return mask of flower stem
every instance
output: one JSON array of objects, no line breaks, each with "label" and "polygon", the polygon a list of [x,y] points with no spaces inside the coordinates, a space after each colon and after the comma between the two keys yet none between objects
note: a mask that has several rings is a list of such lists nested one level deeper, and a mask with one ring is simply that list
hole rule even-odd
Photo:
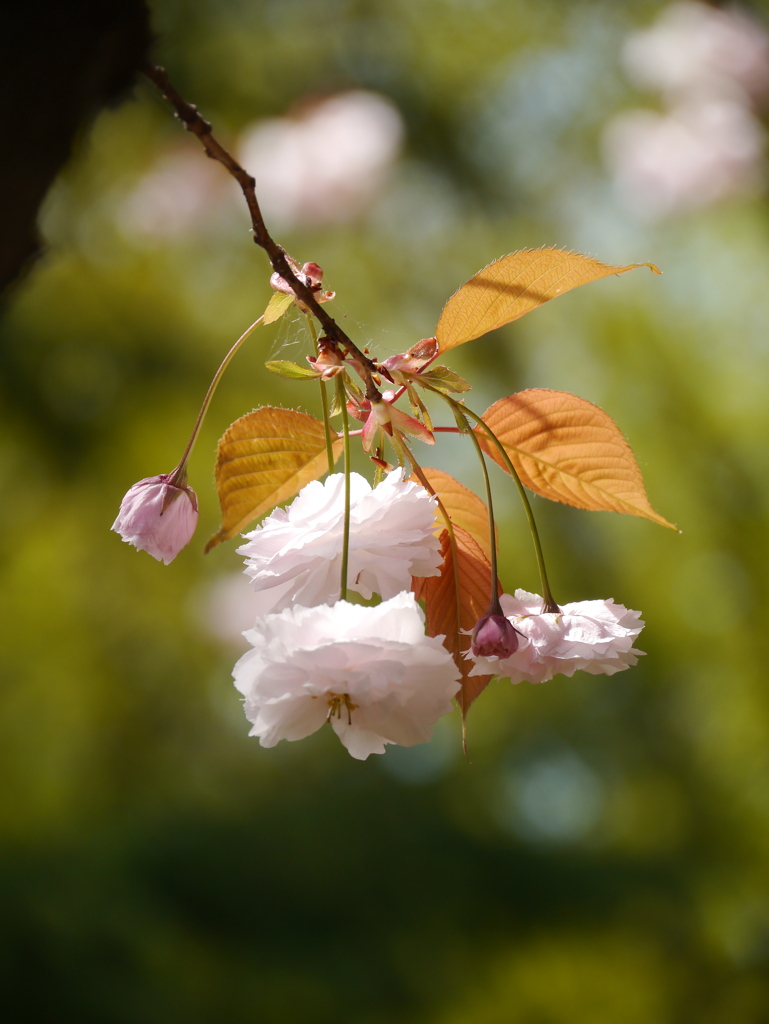
[{"label": "flower stem", "polygon": [[[332,474],[334,466],[334,459],[330,424],[329,407],[325,381],[319,379],[320,392],[324,426],[328,467],[328,472]],[[316,355],[319,353],[318,338],[313,318],[308,311],[306,315],[307,324],[314,344]]]},{"label": "flower stem", "polygon": [[471,431],[470,436],[478,455],[485,482],[489,520],[491,565],[491,603],[498,602],[498,578],[496,534],[491,487],[487,468],[483,452],[475,434]]},{"label": "flower stem", "polygon": [[504,446],[481,417],[462,406],[465,412],[473,418],[485,431],[502,456],[517,488],[523,504],[533,543],[539,571],[543,598],[543,612],[560,612],[560,607],[553,597],[548,578],[540,539],[532,508],[525,490],[518,473]]},{"label": "flower stem", "polygon": [[341,408],[344,440],[344,459],[345,493],[343,539],[340,594],[340,600],[347,600],[347,583],[349,556],[351,488],[350,449],[349,427],[345,388],[341,373],[336,378],[338,402]]},{"label": "flower stem", "polygon": [[[540,577],[543,600],[543,612],[559,612],[560,608],[553,596],[549,583],[541,544],[535,520],[527,494],[517,471],[504,446],[481,416],[471,411],[464,403],[460,403],[436,389],[424,384],[439,395],[455,409],[476,421],[484,430],[500,454],[514,481],[523,505],[531,535]],[[474,443],[478,445],[475,433],[471,432]]]},{"label": "flower stem", "polygon": [[219,383],[232,358],[244,342],[262,321],[264,316],[260,316],[236,341],[225,356],[211,382],[199,411],[192,433],[179,463],[169,476],[168,482],[175,486],[183,486],[186,481],[186,468],[204,419],[214,394]]}]

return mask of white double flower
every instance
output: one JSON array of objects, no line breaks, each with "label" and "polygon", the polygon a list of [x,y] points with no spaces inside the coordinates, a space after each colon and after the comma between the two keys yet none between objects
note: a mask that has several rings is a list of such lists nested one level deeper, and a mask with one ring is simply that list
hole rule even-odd
[{"label": "white double flower", "polygon": [[254,648],[240,659],[234,669],[235,684],[244,696],[245,713],[253,725],[251,735],[258,736],[262,746],[272,747],[281,739],[298,740],[318,730],[328,720],[351,756],[363,760],[373,753],[384,753],[386,744],[412,745],[429,740],[434,722],[452,710],[452,699],[459,688],[460,674],[441,637],[426,637],[424,630],[424,616],[412,593],[403,592],[373,608],[341,602],[309,608],[298,606],[258,619],[253,629],[244,634]]},{"label": "white double flower", "polygon": [[[335,473],[322,482],[308,483],[288,508],[275,510],[260,526],[246,536],[246,543],[237,549],[246,559],[246,571],[259,598],[258,611],[262,615],[298,604],[309,607],[339,600],[344,522],[344,475]],[[351,506],[347,587],[368,600],[375,592],[385,600],[411,588],[411,576],[425,577],[438,575],[441,562],[438,539],[433,535],[436,501],[419,483],[402,481],[402,469],[396,469],[373,489],[361,475],[351,473]]]},{"label": "white double flower", "polygon": [[433,723],[452,709],[451,701],[460,686],[460,674],[453,659],[442,643],[443,637],[426,637],[423,614],[410,590],[412,576],[438,576],[441,559],[438,542],[433,534],[436,502],[420,484],[404,481],[398,468],[373,490],[364,478],[352,473],[348,573],[348,588],[368,599],[378,593],[384,601],[372,609],[339,600],[344,526],[344,477],[340,473],[307,485],[288,508],[276,510],[248,536],[239,551],[246,558],[246,571],[260,599],[256,625],[244,634],[253,647],[234,667],[235,684],[244,696],[245,711],[262,746],[305,737],[329,721],[352,756],[363,759],[393,743],[408,746],[429,740]]}]

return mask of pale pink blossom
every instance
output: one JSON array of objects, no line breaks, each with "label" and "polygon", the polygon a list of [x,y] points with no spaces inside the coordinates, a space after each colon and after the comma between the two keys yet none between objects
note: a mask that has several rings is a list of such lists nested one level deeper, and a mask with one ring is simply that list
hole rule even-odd
[{"label": "pale pink blossom", "polygon": [[471,675],[490,674],[510,678],[513,683],[524,681],[535,683],[545,682],[557,674],[572,676],[578,669],[589,673],[610,675],[636,664],[638,656],[644,654],[632,645],[644,625],[639,612],[628,609],[610,599],[576,602],[563,605],[559,612],[542,612],[543,602],[540,596],[518,589],[514,595],[501,595],[500,603],[507,620],[522,636],[518,649],[508,657],[476,657]]},{"label": "pale pink blossom", "polygon": [[403,592],[375,607],[355,606],[345,601],[310,608],[297,606],[256,620],[255,627],[244,634],[253,647],[236,664],[233,673],[236,687],[243,694],[246,717],[254,724],[249,735],[258,736],[263,747],[272,747],[281,740],[300,740],[329,723],[353,757],[363,760],[373,753],[384,753],[386,743],[409,746],[430,740],[432,724],[452,710],[452,699],[460,686],[460,676],[452,657],[442,645],[443,637],[428,638],[424,632],[424,615],[411,592]]},{"label": "pale pink blossom", "polygon": [[185,484],[178,486],[170,482],[172,474],[163,474],[142,480],[132,486],[123,498],[118,515],[111,529],[118,533],[122,539],[167,565],[190,540],[196,528],[198,515],[197,499],[194,491]]},{"label": "pale pink blossom", "polygon": [[[276,510],[246,537],[246,542],[237,551],[246,558],[246,571],[262,600],[260,614],[278,611],[294,603],[308,607],[333,602],[340,597],[341,568],[344,520],[344,474],[334,474],[305,486],[289,508]],[[433,535],[436,501],[419,483],[403,480],[400,468],[389,475],[373,490],[363,476],[351,473],[351,506],[348,573],[348,587],[368,599],[375,592],[386,600],[411,587],[411,577],[438,576],[441,563],[438,539]]]}]

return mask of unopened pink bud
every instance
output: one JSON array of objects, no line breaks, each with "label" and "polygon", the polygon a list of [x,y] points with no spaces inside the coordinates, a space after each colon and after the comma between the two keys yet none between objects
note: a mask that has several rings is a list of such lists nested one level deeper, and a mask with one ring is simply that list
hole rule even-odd
[{"label": "unopened pink bud", "polygon": [[389,371],[415,373],[428,362],[435,358],[438,348],[437,339],[433,338],[423,339],[407,351],[388,357],[380,365]]},{"label": "unopened pink bud", "polygon": [[301,271],[305,278],[305,282],[307,286],[313,289],[319,288],[322,282],[323,274],[323,269],[316,263],[310,262],[304,264]]},{"label": "unopened pink bud", "polygon": [[137,482],[131,487],[121,502],[119,513],[112,528],[122,539],[167,565],[191,539],[196,527],[198,515],[197,499],[194,491],[186,485],[178,486],[169,482],[171,474],[163,474]]},{"label": "unopened pink bud", "polygon": [[504,615],[487,613],[478,622],[473,630],[471,649],[474,656],[479,657],[491,657],[506,658],[516,652],[519,646],[519,634]]}]

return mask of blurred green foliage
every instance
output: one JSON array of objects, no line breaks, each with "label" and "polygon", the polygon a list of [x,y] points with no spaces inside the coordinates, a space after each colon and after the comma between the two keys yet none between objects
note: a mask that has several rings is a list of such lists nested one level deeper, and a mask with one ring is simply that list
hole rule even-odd
[{"label": "blurred green foliage", "polygon": [[[502,0],[185,0],[153,0],[158,59],[227,143],[255,119],[281,115],[306,95],[356,87],[388,96],[406,121],[404,154],[369,211],[343,225],[273,228],[292,255],[321,263],[347,330],[383,357],[430,335],[447,295],[488,261],[515,248],[556,243],[619,264],[653,259],[665,272],[603,280],[451,355],[450,364],[475,386],[467,401],[475,410],[528,385],[574,391],[614,415],[639,456],[654,506],[684,530],[679,536],[642,521],[534,502],[559,599],[611,597],[645,613],[642,664],[613,678],[580,675],[535,687],[494,684],[469,716],[470,764],[461,755],[458,718],[442,722],[432,744],[353,762],[329,731],[267,752],[250,739],[229,671],[244,644],[210,629],[211,605],[241,567],[232,543],[202,557],[202,543],[218,526],[211,465],[216,439],[236,416],[266,402],[317,410],[312,386],[284,382],[263,371],[265,358],[301,358],[299,321],[255,334],[220,387],[190,469],[202,508],[199,536],[167,570],[107,530],[130,483],[175,466],[210,378],[224,352],[269,299],[267,260],[251,243],[245,206],[217,195],[218,216],[198,210],[172,232],[136,227],[129,198],[165,154],[179,160],[179,196],[202,154],[146,84],[123,107],[101,114],[48,199],[41,223],[50,251],[16,293],[0,328],[2,555],[0,974],[6,1020],[130,1024],[227,1022],[569,1024],[757,1024],[769,1018],[769,689],[766,684],[769,250],[766,200],[748,197],[655,224],[633,219],[614,194],[600,154],[601,129],[614,113],[640,101],[619,70],[618,51],[629,29],[650,22],[661,4]],[[538,589],[533,556],[513,489],[495,473],[505,586]],[[446,438],[422,460],[479,485],[471,451]]]}]

